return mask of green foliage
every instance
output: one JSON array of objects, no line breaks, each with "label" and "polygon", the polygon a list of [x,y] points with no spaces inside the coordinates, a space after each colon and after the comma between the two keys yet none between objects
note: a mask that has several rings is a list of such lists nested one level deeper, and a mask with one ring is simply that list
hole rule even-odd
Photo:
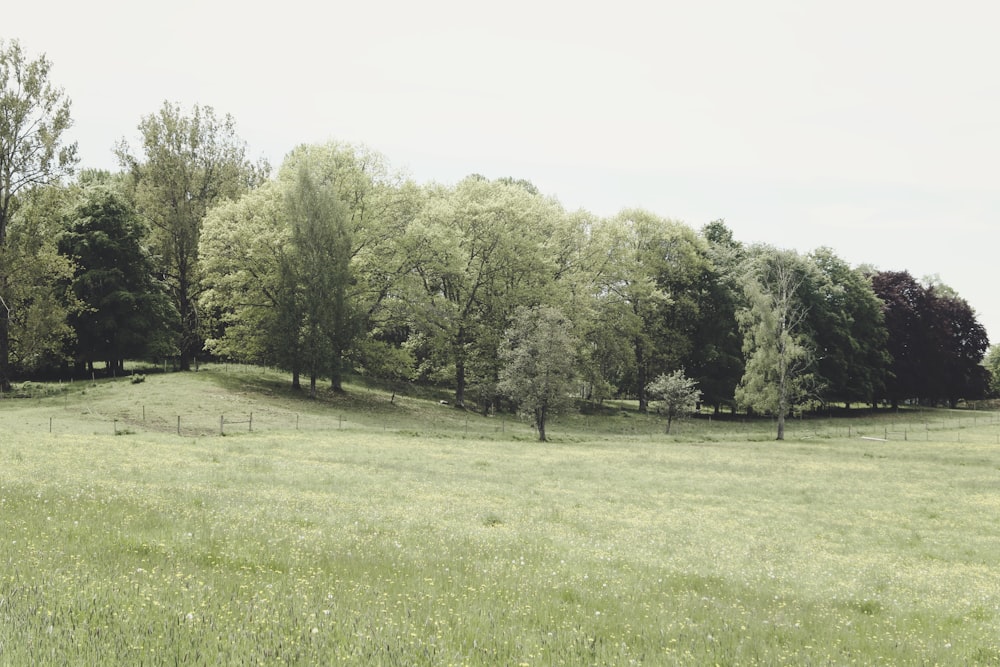
[{"label": "green foliage", "polygon": [[502,365],[499,376],[498,389],[513,400],[521,412],[531,416],[541,442],[546,440],[546,422],[549,417],[572,404],[570,394],[577,376],[575,369],[577,342],[572,335],[571,324],[559,310],[551,307],[523,308],[518,309],[499,351],[499,357]]},{"label": "green foliage", "polygon": [[563,213],[556,203],[533,193],[517,184],[469,177],[453,188],[430,188],[420,215],[410,226],[403,247],[413,263],[409,327],[423,337],[426,366],[431,370],[454,367],[455,401],[464,406],[469,379],[483,387],[495,384],[498,374],[497,351],[501,336],[517,307],[541,304],[556,275],[556,266],[547,243]]},{"label": "green foliage", "polygon": [[1000,345],[995,344],[990,346],[983,360],[983,364],[989,375],[989,393],[991,397],[1000,397]]},{"label": "green foliage", "polygon": [[71,286],[74,294],[85,308],[69,320],[76,334],[74,358],[81,364],[85,362],[92,368],[94,361],[116,362],[120,367],[124,359],[161,358],[172,353],[170,325],[176,321],[176,314],[162,283],[155,279],[153,261],[144,245],[146,232],[130,202],[119,192],[104,185],[96,185],[85,188],[65,216],[66,229],[59,239],[59,251],[75,265]]},{"label": "green foliage", "polygon": [[884,389],[889,358],[886,348],[888,334],[885,324],[882,303],[875,293],[868,278],[858,269],[853,269],[829,248],[820,248],[804,258],[817,269],[813,278],[804,285],[803,299],[808,309],[808,329],[816,351],[815,372],[822,390],[820,397],[822,401],[859,402],[871,403]]},{"label": "green foliage", "polygon": [[290,369],[298,363],[298,319],[295,314],[297,294],[293,274],[295,267],[290,228],[285,211],[285,190],[276,182],[269,182],[236,200],[225,202],[212,209],[205,219],[200,239],[199,254],[202,265],[204,291],[200,298],[200,305],[209,318],[205,347],[212,353],[224,358],[245,362],[276,363]]},{"label": "green foliage", "polygon": [[346,210],[333,187],[308,159],[298,160],[290,158],[282,168],[281,176],[285,184],[285,210],[290,228],[292,245],[294,249],[293,266],[299,322],[299,336],[302,367],[310,375],[310,396],[315,397],[316,378],[322,374],[331,373],[334,389],[340,390],[342,357],[353,339],[351,305],[348,300],[347,289],[350,279],[350,257],[351,239]]},{"label": "green foliage", "polygon": [[359,340],[355,347],[355,358],[359,371],[366,376],[386,383],[393,389],[393,400],[397,388],[412,379],[415,372],[415,360],[414,356],[409,348],[397,346],[387,342],[369,337]]},{"label": "green foliage", "polygon": [[777,440],[784,439],[785,417],[815,391],[815,378],[811,372],[814,356],[811,340],[806,329],[808,308],[803,299],[803,286],[808,284],[813,267],[795,252],[764,247],[756,249],[749,261],[744,291],[749,305],[738,313],[745,333],[744,348],[747,358],[744,376],[736,391],[736,400],[740,405],[773,415],[777,418]]},{"label": "green foliage", "polygon": [[66,349],[73,339],[74,333],[67,320],[82,307],[68,287],[74,269],[70,260],[59,254],[56,243],[59,233],[58,223],[66,194],[64,188],[35,188],[25,195],[9,227],[7,241],[0,251],[0,282],[3,286],[0,301],[7,318],[10,347],[9,368],[20,374],[28,374],[58,365],[64,361]]},{"label": "green foliage", "polygon": [[233,117],[218,118],[211,107],[195,105],[188,114],[178,105],[165,102],[158,112],[144,117],[138,126],[142,136],[141,153],[135,155],[124,141],[116,148],[120,163],[129,172],[139,212],[152,226],[152,253],[157,257],[178,317],[177,327],[181,369],[188,370],[202,343],[198,302],[201,290],[198,249],[203,218],[214,205],[236,198],[263,180],[269,168],[266,164],[253,164],[247,160],[245,143],[237,136]]},{"label": "green foliage", "polygon": [[[32,60],[23,52],[19,41],[0,41],[0,391],[10,388],[11,354],[16,355],[14,363],[22,368],[34,368],[40,359],[53,352],[52,346],[45,342],[65,338],[65,324],[56,313],[57,307],[43,291],[36,290],[38,270],[44,271],[49,267],[44,261],[38,266],[19,262],[26,259],[21,248],[8,249],[10,228],[23,193],[57,182],[62,176],[71,172],[77,160],[75,144],[63,145],[63,135],[71,125],[70,102],[62,89],[54,87],[49,80],[51,65],[44,55]],[[22,234],[21,243],[25,243],[27,234]]]},{"label": "green foliage", "polygon": [[651,399],[657,402],[660,409],[667,417],[666,434],[670,433],[672,422],[677,418],[694,412],[701,397],[701,392],[697,387],[697,382],[690,378],[685,377],[683,370],[677,370],[670,373],[661,374],[647,385],[647,393]]},{"label": "green foliage", "polygon": [[593,234],[594,256],[602,258],[594,265],[593,286],[595,295],[594,314],[586,336],[592,346],[590,356],[601,370],[602,375],[623,393],[637,397],[642,411],[647,408],[646,388],[651,377],[694,357],[699,342],[695,336],[703,316],[700,291],[710,268],[707,245],[689,227],[642,210],[625,210],[596,227]]}]

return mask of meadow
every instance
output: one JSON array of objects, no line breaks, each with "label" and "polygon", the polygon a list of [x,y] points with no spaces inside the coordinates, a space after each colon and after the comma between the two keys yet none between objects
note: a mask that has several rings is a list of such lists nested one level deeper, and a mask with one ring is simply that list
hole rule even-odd
[{"label": "meadow", "polygon": [[538,443],[526,424],[512,417],[484,417],[441,405],[433,392],[397,396],[358,385],[312,404],[283,388],[287,378],[267,371],[216,366],[197,373],[150,375],[139,385],[126,379],[28,387],[19,399],[0,399],[0,664],[427,665],[1000,665],[1000,421],[989,411],[885,411],[861,417],[793,420],[784,442],[775,442],[769,421],[688,419],[665,436],[662,421],[624,408],[564,417],[548,427],[551,443]]}]

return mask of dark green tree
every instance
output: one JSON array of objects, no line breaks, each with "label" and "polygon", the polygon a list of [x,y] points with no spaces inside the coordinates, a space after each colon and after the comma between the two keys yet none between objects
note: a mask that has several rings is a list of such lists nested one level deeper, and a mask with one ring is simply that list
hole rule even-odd
[{"label": "dark green tree", "polygon": [[956,294],[933,286],[929,288],[931,313],[934,324],[933,331],[941,357],[938,374],[934,382],[937,392],[931,397],[948,402],[949,407],[956,408],[960,400],[977,400],[985,397],[988,390],[989,374],[982,363],[989,346],[989,340],[984,327],[979,323],[975,312],[967,302]]},{"label": "dark green tree", "polygon": [[694,287],[698,306],[698,316],[690,336],[693,343],[691,354],[684,362],[688,373],[697,381],[702,393],[701,400],[718,413],[722,405],[732,405],[736,388],[744,372],[743,341],[736,314],[743,301],[742,263],[744,252],[741,244],[734,240],[731,232],[720,219],[709,224],[701,229],[701,236],[707,243],[708,264]]},{"label": "dark green tree", "polygon": [[873,291],[870,281],[861,270],[852,268],[828,248],[821,248],[808,255],[819,273],[805,296],[809,310],[809,324],[816,351],[816,372],[824,401],[840,401],[849,407],[851,403],[860,402],[872,403],[883,390],[889,358],[886,349],[888,333],[885,327],[882,303]]},{"label": "dark green tree", "polygon": [[86,365],[91,371],[95,361],[106,361],[109,371],[122,370],[125,359],[162,357],[173,353],[170,327],[176,320],[176,314],[162,284],[154,278],[154,264],[144,244],[147,232],[130,201],[118,191],[105,185],[87,187],[65,217],[66,230],[59,240],[59,251],[75,265],[71,284],[73,293],[83,305],[83,310],[70,317],[70,324],[77,333],[72,356],[79,365]]}]

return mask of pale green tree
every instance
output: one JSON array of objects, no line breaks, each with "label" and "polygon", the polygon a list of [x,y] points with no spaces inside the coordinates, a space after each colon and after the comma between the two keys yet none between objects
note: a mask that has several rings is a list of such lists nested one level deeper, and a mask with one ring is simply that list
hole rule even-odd
[{"label": "pale green tree", "polygon": [[464,408],[468,385],[476,386],[483,405],[495,399],[498,368],[496,350],[517,306],[545,303],[556,272],[553,258],[546,245],[552,234],[554,221],[563,215],[561,206],[517,182],[491,181],[473,175],[452,188],[430,186],[421,213],[409,228],[402,249],[412,259],[410,325],[412,341],[420,341],[418,353],[424,373],[450,374],[454,384],[456,405]]},{"label": "pale green tree", "polygon": [[29,190],[58,182],[61,177],[70,173],[77,161],[76,144],[64,144],[64,133],[71,127],[70,101],[62,89],[54,86],[49,79],[51,64],[44,55],[34,59],[25,54],[19,42],[0,40],[0,390],[10,387],[11,333],[13,321],[19,318],[22,322],[35,320],[22,309],[29,307],[19,301],[18,283],[24,279],[15,272],[16,259],[8,249],[9,226],[17,206],[19,195]]},{"label": "pale green tree", "polygon": [[983,360],[983,364],[988,374],[988,395],[993,398],[1000,397],[1000,345],[995,344],[990,346]]},{"label": "pale green tree", "polygon": [[231,116],[217,117],[212,107],[195,105],[188,114],[178,105],[165,102],[159,111],[143,118],[139,125],[142,140],[139,152],[135,154],[124,140],[117,147],[118,160],[131,176],[139,213],[150,223],[152,231],[152,249],[158,260],[179,319],[177,326],[180,369],[188,371],[202,345],[198,300],[202,289],[198,251],[202,223],[208,211],[221,202],[237,198],[262,181],[268,170],[266,163],[253,164],[247,159],[245,143],[236,134],[235,122]]},{"label": "pale green tree", "polygon": [[10,303],[15,307],[4,306],[9,318],[10,370],[25,374],[60,364],[67,358],[67,350],[75,335],[68,319],[82,310],[70,287],[74,266],[72,261],[58,252],[56,241],[59,237],[61,213],[69,198],[67,188],[48,186],[33,189],[23,195],[9,226],[7,242],[2,250],[3,269],[16,278],[10,281],[0,305]]},{"label": "pale green tree", "polygon": [[499,390],[517,404],[519,412],[530,417],[541,441],[547,441],[546,424],[549,418],[573,404],[572,392],[577,379],[576,364],[578,342],[572,334],[573,325],[558,309],[548,306],[536,308],[522,307],[518,309],[499,349],[499,357],[502,364],[499,376]]},{"label": "pale green tree", "polygon": [[301,317],[298,312],[297,266],[291,228],[286,213],[286,195],[281,183],[270,181],[235,201],[226,202],[212,209],[204,220],[199,249],[205,288],[199,303],[209,319],[206,349],[221,357],[248,362],[273,363],[291,371],[293,388],[299,389],[302,366],[299,335]]},{"label": "pale green tree", "polygon": [[[326,143],[299,146],[287,156],[282,168],[282,174],[294,174],[298,163],[305,162],[316,182],[334,193],[345,211],[350,244],[348,249],[350,279],[345,289],[345,299],[348,306],[342,330],[349,334],[342,342],[342,357],[357,360],[367,371],[376,367],[386,372],[398,362],[409,357],[398,345],[405,339],[405,311],[409,304],[401,287],[413,265],[413,258],[401,248],[408,226],[420,210],[422,198],[420,189],[391,168],[385,157],[365,146],[332,141]],[[378,360],[371,356],[377,352],[386,353],[386,359]],[[331,383],[339,386],[340,377],[331,377]],[[400,366],[399,372],[405,374],[410,371]]]},{"label": "pale green tree", "polygon": [[701,397],[701,392],[697,387],[697,380],[686,377],[683,370],[679,369],[669,373],[662,373],[647,386],[647,393],[651,399],[657,403],[660,412],[666,416],[667,420],[665,433],[670,434],[672,424],[675,419],[694,412]]},{"label": "pale green tree", "polygon": [[745,281],[747,306],[738,313],[744,333],[744,350],[747,359],[744,375],[736,391],[736,402],[743,407],[774,415],[777,421],[777,440],[784,440],[786,418],[815,388],[811,370],[814,358],[811,340],[806,329],[808,310],[799,291],[808,279],[811,267],[808,261],[793,251],[757,247],[750,260]]},{"label": "pale green tree", "polygon": [[707,244],[685,225],[638,209],[628,209],[596,226],[592,239],[603,259],[594,269],[594,281],[598,318],[587,339],[599,347],[594,355],[603,361],[609,379],[621,391],[638,399],[640,412],[648,409],[646,389],[651,377],[670,368],[676,367],[691,356],[699,311],[696,289],[708,271]]}]

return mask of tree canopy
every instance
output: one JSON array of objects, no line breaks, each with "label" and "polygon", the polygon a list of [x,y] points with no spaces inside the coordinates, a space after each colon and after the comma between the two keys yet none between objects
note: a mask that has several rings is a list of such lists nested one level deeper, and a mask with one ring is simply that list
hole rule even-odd
[{"label": "tree canopy", "polygon": [[17,42],[0,42],[0,389],[13,375],[104,361],[112,371],[130,357],[175,357],[186,370],[201,356],[270,363],[288,371],[297,389],[304,374],[315,397],[318,378],[329,378],[331,391],[341,391],[345,374],[357,372],[395,387],[413,380],[453,390],[455,404],[487,413],[517,404],[544,434],[547,415],[576,397],[595,403],[612,397],[633,400],[641,412],[666,396],[663,381],[684,379],[718,414],[726,405],[776,417],[780,439],[787,414],[812,407],[922,403],[954,405],[997,392],[995,352],[983,363],[990,342],[972,307],[937,277],[918,282],[908,272],[852,267],[827,247],[807,253],[739,242],[722,219],[696,229],[648,210],[630,207],[607,217],[566,209],[525,178],[471,175],[452,184],[413,182],[367,146],[332,141],[294,147],[273,177],[267,163],[250,161],[233,119],[201,104],[188,108],[169,102],[138,121],[139,143],[115,147],[122,173],[85,172],[75,184],[62,182],[76,164],[76,147],[63,141],[71,122],[68,98],[49,81],[50,62],[25,56]]}]

